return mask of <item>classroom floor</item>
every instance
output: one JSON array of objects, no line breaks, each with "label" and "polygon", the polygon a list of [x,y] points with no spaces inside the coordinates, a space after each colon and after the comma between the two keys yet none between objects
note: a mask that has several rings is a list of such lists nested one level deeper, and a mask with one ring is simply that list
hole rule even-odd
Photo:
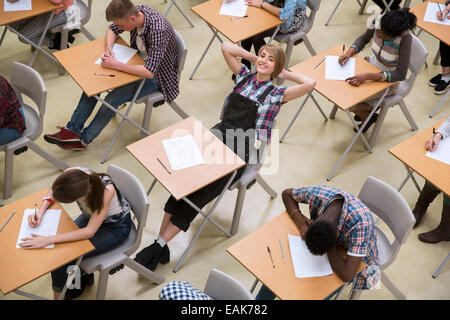
[{"label": "classroom floor", "polygon": [[[329,183],[326,178],[354,135],[351,125],[344,112],[338,112],[335,119],[325,122],[311,101],[308,102],[283,143],[278,145],[276,136],[281,136],[298,107],[301,98],[284,105],[278,116],[270,155],[272,172],[264,177],[279,194],[273,201],[258,184],[247,192],[238,234],[230,239],[211,224],[207,224],[177,274],[171,271],[203,219],[197,218],[186,233],[181,233],[169,243],[171,262],[157,267],[156,272],[165,277],[166,283],[159,285],[152,284],[127,268],[109,277],[106,299],[130,299],[155,300],[163,286],[171,280],[187,281],[202,290],[211,268],[217,268],[233,276],[249,288],[255,278],[226,252],[227,248],[270,220],[284,210],[281,193],[285,188],[326,184],[357,194],[368,175],[374,176],[397,188],[403,180],[406,172],[404,166],[386,151],[414,134],[398,107],[389,111],[372,154],[366,151],[361,140],[357,141]],[[194,24],[193,29],[174,7],[167,18],[184,39],[189,50],[180,85],[180,94],[176,101],[190,114],[201,120],[208,128],[217,123],[224,99],[232,87],[231,74],[222,57],[218,40],[214,42],[192,81],[189,77],[212,34],[206,24],[189,9],[203,0],[181,0],[177,2]],[[417,235],[435,228],[439,222],[442,208],[442,195],[438,195],[420,226],[412,231],[406,244],[402,246],[396,260],[386,271],[387,275],[409,299],[450,299],[450,262],[443,268],[437,279],[430,277],[449,252],[450,243],[426,244],[419,241]],[[153,178],[124,148],[140,138],[139,130],[126,123],[106,163],[102,165],[100,160],[120,121],[117,116],[92,144],[84,152],[64,151],[45,142],[42,135],[37,142],[46,150],[72,166],[87,166],[98,172],[106,172],[108,164],[120,166],[135,174],[147,189]],[[357,1],[343,1],[328,27],[324,25],[337,1],[326,0],[322,2],[309,38],[316,51],[320,52],[338,43],[352,44],[354,39],[365,30],[366,21],[371,14],[359,15]],[[56,133],[56,126],[66,124],[81,95],[81,90],[69,75],[59,76],[56,65],[41,53],[33,66],[44,78],[48,90],[47,107],[43,133]],[[441,99],[428,85],[428,79],[440,72],[440,67],[432,64],[439,42],[424,32],[419,36],[429,51],[428,66],[417,78],[413,89],[406,99],[409,110],[421,130],[450,115],[449,100],[431,120],[428,116]],[[48,188],[60,172],[31,150],[14,158],[13,197],[2,202],[7,204],[43,188]],[[156,185],[150,196],[150,209],[140,249],[152,243],[158,233],[163,214],[163,208],[169,194],[161,185]],[[19,42],[9,31],[0,50],[0,73],[9,79],[13,60],[28,64],[32,55],[30,47]],[[105,20],[106,1],[94,1],[92,15],[87,27],[96,38],[103,37],[108,24]],[[153,110],[150,132],[156,132],[181,119],[165,104]],[[216,220],[226,226],[230,226],[236,195],[236,191],[227,193],[214,214]],[[52,298],[50,274],[21,288],[32,293]],[[396,299],[384,286],[363,293],[360,299]],[[295,47],[290,66],[311,57],[305,46],[301,44]],[[419,193],[409,181],[401,193],[412,208]],[[136,4],[147,4],[163,14],[167,6],[162,0],[135,0]],[[137,105],[130,117],[139,123],[143,115],[143,105]],[[316,93],[317,100],[328,115],[332,107],[331,103]],[[95,299],[96,284],[86,290],[80,299]],[[74,218],[80,213],[75,205],[64,205],[65,210]],[[24,299],[12,292],[6,296],[0,294],[0,299]],[[77,34],[76,45],[88,41],[82,34]],[[3,170],[0,170],[0,185],[3,185]],[[4,162],[4,154],[0,152],[0,163]],[[362,55],[369,55],[369,45]],[[423,185],[423,179],[418,177],[419,184]],[[412,5],[417,5],[420,1],[412,1]],[[303,213],[308,208],[302,205]]]}]

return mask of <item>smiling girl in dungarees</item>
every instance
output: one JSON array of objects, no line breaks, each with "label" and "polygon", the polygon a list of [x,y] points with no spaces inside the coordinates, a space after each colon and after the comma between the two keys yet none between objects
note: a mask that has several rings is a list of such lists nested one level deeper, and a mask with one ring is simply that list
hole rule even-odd
[{"label": "smiling girl in dungarees", "polygon": [[[268,45],[262,47],[257,56],[233,44],[222,43],[222,52],[227,63],[231,70],[236,76],[236,84],[231,94],[227,97],[221,122],[213,127],[212,132],[226,143],[231,142],[233,146],[227,145],[236,152],[236,145],[243,145],[234,143],[237,135],[230,137],[230,131],[234,132],[238,129],[246,130],[254,130],[258,139],[266,142],[270,140],[273,122],[283,103],[301,96],[312,90],[315,85],[315,81],[302,75],[284,70],[285,57],[282,49],[276,46]],[[158,239],[152,244],[138,253],[135,260],[153,271],[159,263],[167,263],[170,259],[170,252],[167,243],[177,235],[181,230],[186,231],[198,212],[183,200],[177,201],[171,196],[164,207],[165,214],[161,225]],[[202,208],[219,195],[230,178],[230,174],[186,197],[198,207]],[[283,78],[295,82],[296,85],[289,87],[274,87],[271,80],[276,77]],[[247,59],[256,65],[256,73],[252,74],[245,65],[240,62],[239,58]],[[249,159],[249,148],[252,144],[245,140],[245,154],[236,153],[247,163]],[[238,170],[235,179],[239,178],[245,167]]]}]

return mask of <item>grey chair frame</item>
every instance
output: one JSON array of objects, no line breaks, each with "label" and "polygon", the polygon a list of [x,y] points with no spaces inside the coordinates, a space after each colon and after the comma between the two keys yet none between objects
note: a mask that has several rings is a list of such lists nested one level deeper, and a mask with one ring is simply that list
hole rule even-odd
[{"label": "grey chair frame", "polygon": [[210,273],[203,292],[212,298],[216,300],[254,300],[253,296],[243,284],[230,275],[217,269],[213,268]]},{"label": "grey chair frame", "polygon": [[[43,149],[35,142],[40,136],[43,130],[44,117],[46,109],[47,93],[46,86],[40,74],[32,68],[18,62],[14,62],[11,71],[11,84],[22,106],[25,118],[26,129],[20,137],[15,140],[0,146],[0,152],[5,152],[4,192],[3,190],[4,199],[11,197],[12,191],[13,164],[14,156],[14,151],[26,146],[28,147],[43,158],[51,163],[60,170],[69,169],[69,165],[55,157]],[[23,96],[26,96],[32,100],[36,106],[36,109],[24,102]]]},{"label": "grey chair frame", "polygon": [[91,273],[95,271],[99,271],[99,278],[96,299],[101,300],[105,299],[108,279],[110,270],[121,264],[123,264],[147,279],[154,283],[161,284],[166,280],[161,276],[150,270],[142,266],[130,257],[139,247],[141,243],[143,231],[147,221],[149,206],[149,202],[145,191],[139,180],[132,174],[126,170],[110,164],[107,171],[121,193],[129,202],[136,221],[137,221],[137,227],[132,223],[130,234],[124,242],[116,248],[108,252],[82,260],[80,266],[86,273]]}]

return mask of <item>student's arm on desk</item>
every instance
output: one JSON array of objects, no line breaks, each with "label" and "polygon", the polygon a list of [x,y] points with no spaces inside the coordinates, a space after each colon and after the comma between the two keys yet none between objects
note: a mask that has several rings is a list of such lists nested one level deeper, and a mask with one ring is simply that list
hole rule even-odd
[{"label": "student's arm on desk", "polygon": [[25,242],[19,244],[19,246],[26,249],[41,248],[54,243],[68,242],[88,239],[94,236],[103,222],[106,216],[106,214],[110,206],[111,201],[115,193],[113,185],[108,185],[105,189],[103,200],[104,205],[103,208],[100,212],[94,212],[89,220],[88,224],[86,227],[73,231],[53,236],[40,236],[32,233],[32,238],[25,238],[20,240],[25,241]]},{"label": "student's arm on desk", "polygon": [[356,274],[359,266],[362,260],[362,257],[353,256],[346,254],[345,260],[339,253],[336,247],[327,253],[330,264],[333,269],[337,274],[342,281],[348,282],[352,280]]},{"label": "student's arm on desk", "polygon": [[288,87],[283,97],[282,102],[283,103],[293,100],[313,90],[316,84],[315,80],[300,74],[289,71],[283,69],[281,73],[278,76],[279,78],[289,80],[298,84],[293,86]]},{"label": "student's arm on desk", "polygon": [[301,237],[304,239],[305,234],[308,229],[308,225],[307,219],[301,212],[299,208],[298,202],[292,198],[292,193],[293,189],[291,188],[289,189],[285,189],[282,193],[282,199],[285,206],[286,210],[291,218],[297,226],[300,232]]}]

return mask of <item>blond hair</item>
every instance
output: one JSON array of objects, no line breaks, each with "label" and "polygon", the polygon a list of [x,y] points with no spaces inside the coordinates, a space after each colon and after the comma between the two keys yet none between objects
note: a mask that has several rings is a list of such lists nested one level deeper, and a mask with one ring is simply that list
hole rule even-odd
[{"label": "blond hair", "polygon": [[138,16],[139,12],[135,5],[129,0],[112,0],[106,9],[105,14],[106,12],[106,20],[109,21],[113,21],[119,19],[128,19],[131,15]]},{"label": "blond hair", "polygon": [[282,71],[284,67],[286,58],[285,56],[285,52],[283,51],[281,47],[274,45],[270,44],[266,44],[261,47],[258,53],[259,56],[262,51],[262,50],[266,50],[269,54],[273,56],[275,60],[275,64],[273,73],[271,74],[272,78],[276,78]]}]

